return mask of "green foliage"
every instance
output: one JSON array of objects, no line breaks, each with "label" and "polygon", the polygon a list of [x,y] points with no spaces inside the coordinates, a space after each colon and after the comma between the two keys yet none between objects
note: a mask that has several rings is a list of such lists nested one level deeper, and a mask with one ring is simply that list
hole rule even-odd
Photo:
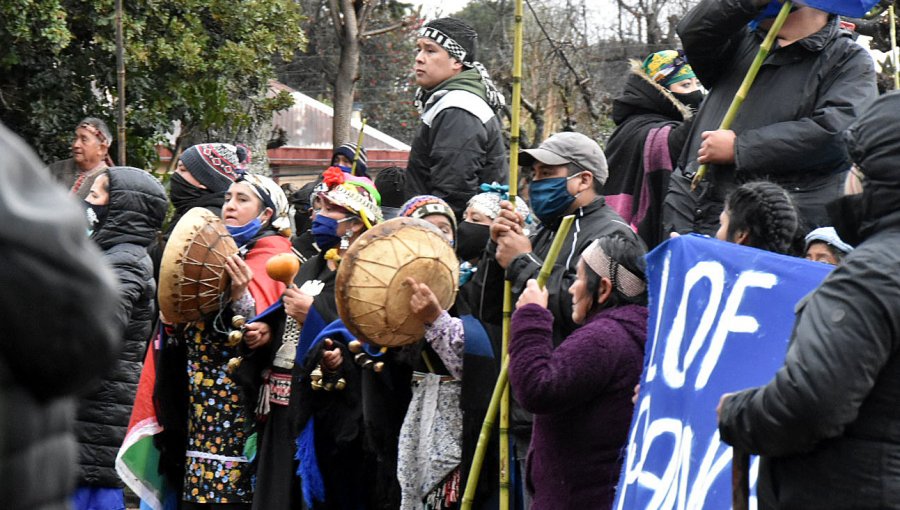
[{"label": "green foliage", "polygon": [[[191,141],[214,135],[238,142],[237,136],[248,136],[275,111],[291,105],[289,97],[266,98],[267,81],[275,76],[270,60],[276,56],[286,60],[305,45],[300,7],[292,0],[135,0],[125,2],[124,24],[126,65],[127,143],[129,165],[149,167],[155,165],[155,145],[177,120],[181,122],[182,136]],[[47,162],[67,156],[74,125],[86,115],[103,118],[115,132],[116,105],[115,28],[114,0],[6,0],[0,9],[0,120],[29,141]]]}]

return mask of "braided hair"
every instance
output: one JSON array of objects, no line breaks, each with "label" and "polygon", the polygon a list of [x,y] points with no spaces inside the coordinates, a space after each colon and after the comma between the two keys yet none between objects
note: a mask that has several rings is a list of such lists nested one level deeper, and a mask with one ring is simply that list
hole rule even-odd
[{"label": "braided hair", "polygon": [[726,238],[731,240],[743,231],[747,236],[745,245],[781,254],[793,255],[797,234],[800,229],[800,218],[794,202],[786,190],[777,184],[766,181],[756,181],[743,184],[732,192],[726,199],[725,208],[729,217]]}]

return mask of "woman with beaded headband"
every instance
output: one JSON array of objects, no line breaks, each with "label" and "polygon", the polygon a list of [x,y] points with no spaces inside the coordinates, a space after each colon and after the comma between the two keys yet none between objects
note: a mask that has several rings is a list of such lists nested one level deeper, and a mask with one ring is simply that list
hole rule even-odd
[{"label": "woman with beaded headband", "polygon": [[[312,232],[321,251],[302,265],[293,285],[284,291],[281,305],[258,319],[272,329],[275,352],[266,387],[261,391],[257,412],[265,423],[259,442],[259,464],[253,509],[278,510],[305,507],[340,508],[357,507],[363,499],[363,460],[361,446],[361,412],[358,393],[358,370],[353,363],[341,363],[350,355],[343,343],[327,340],[318,344],[311,342],[325,326],[338,319],[334,293],[336,271],[342,254],[368,229],[382,221],[379,193],[368,178],[353,176],[336,167],[329,167],[313,193],[319,208],[313,220]],[[314,370],[325,371],[335,379],[343,378],[347,385],[347,391],[313,391],[310,376]]]},{"label": "woman with beaded headband", "polygon": [[546,308],[549,294],[531,279],[521,295],[511,322],[509,378],[511,389],[523,407],[535,415],[526,482],[534,497],[533,508],[539,510],[554,508],[611,508],[622,461],[621,450],[625,446],[633,410],[632,391],[642,372],[648,318],[644,255],[640,241],[617,234],[596,239],[582,254],[577,267],[577,279],[569,289],[573,304],[572,320],[580,326],[554,350],[552,338],[553,317]]},{"label": "woman with beaded headband", "polygon": [[[497,371],[493,350],[486,332],[470,314],[460,295],[451,310],[444,310],[427,284],[408,278],[405,284],[411,286],[410,311],[426,324],[425,336],[420,342],[387,350],[379,354],[365,353],[376,358],[381,368],[362,371],[360,381],[366,452],[368,460],[366,473],[370,480],[367,497],[370,508],[457,508],[460,502],[462,485],[467,476]],[[435,196],[421,195],[409,199],[400,210],[399,216],[421,219],[434,225],[452,246],[457,238],[455,214],[447,203]],[[479,503],[497,488],[497,484],[483,478],[478,498]],[[488,478],[496,473],[492,470],[483,470]]]}]

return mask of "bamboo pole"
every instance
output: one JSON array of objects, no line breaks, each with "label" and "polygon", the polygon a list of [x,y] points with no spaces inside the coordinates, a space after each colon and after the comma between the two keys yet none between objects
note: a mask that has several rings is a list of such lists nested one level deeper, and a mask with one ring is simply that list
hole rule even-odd
[{"label": "bamboo pole", "polygon": [[357,144],[354,155],[351,168],[351,175],[355,176],[357,163],[362,147],[364,135],[364,130],[367,123],[367,119],[362,119],[360,130],[359,129]]},{"label": "bamboo pole", "polygon": [[[776,38],[790,12],[792,5],[791,0],[785,0],[783,5],[768,32],[755,58],[747,72],[718,129],[725,130],[730,128],[751,87],[762,64],[767,57],[773,46]],[[704,177],[708,169],[708,164],[701,164],[692,180],[691,191],[695,190]]]},{"label": "bamboo pole", "polygon": [[[520,124],[523,46],[524,0],[515,0],[514,19],[514,44],[512,74],[512,96],[510,130],[509,201],[515,206],[518,189],[518,157],[520,137]],[[509,420],[509,386],[505,381],[502,388],[500,407],[499,446],[499,510],[509,510],[510,466],[510,446],[508,438]],[[508,279],[504,285],[504,299],[503,306],[501,359],[507,365],[510,320],[513,307],[512,284]],[[474,497],[474,490],[470,496]]]},{"label": "bamboo pole", "polygon": [[126,109],[125,84],[124,48],[123,21],[123,0],[116,0],[115,5],[115,21],[116,31],[115,35],[116,49],[117,78],[118,92],[117,134],[118,150],[118,165],[122,166],[126,165],[126,136],[125,113]]},{"label": "bamboo pole", "polygon": [[[462,510],[470,510],[473,504],[479,478],[490,437],[501,404],[502,396],[508,393],[508,374],[509,356],[504,350],[501,368],[479,436],[471,468],[467,479],[461,507]],[[563,218],[537,279],[538,285],[543,288],[552,271],[559,253],[574,220],[574,215],[569,215]],[[506,323],[508,317],[504,311],[504,322]],[[505,324],[506,331],[508,334],[508,324]],[[511,282],[506,281],[508,288]]]},{"label": "bamboo pole", "polygon": [[898,58],[896,38],[896,30],[895,11],[893,3],[889,7],[890,36],[891,44],[891,59],[893,70],[894,86],[895,90],[900,89],[900,70],[898,70]]}]

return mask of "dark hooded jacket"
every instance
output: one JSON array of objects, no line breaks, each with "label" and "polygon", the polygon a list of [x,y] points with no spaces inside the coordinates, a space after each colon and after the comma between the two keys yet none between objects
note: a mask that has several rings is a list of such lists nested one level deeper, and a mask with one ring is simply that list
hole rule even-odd
[{"label": "dark hooded jacket", "polygon": [[848,133],[848,149],[866,177],[863,194],[841,198],[834,206],[840,236],[861,242],[808,298],[800,304],[784,365],[768,385],[737,393],[723,403],[718,426],[723,440],[744,451],[761,455],[758,491],[760,508],[799,509],[868,509],[900,508],[900,274],[897,270],[900,260],[900,176],[900,127],[896,118],[900,107],[900,94],[894,92],[877,100]]},{"label": "dark hooded jacket", "polygon": [[470,198],[479,192],[479,184],[495,182],[505,183],[508,177],[508,166],[500,121],[487,102],[484,88],[477,70],[468,69],[447,80],[428,93],[424,99],[425,104],[420,123],[411,147],[405,182],[405,194],[407,198],[427,194],[434,195],[446,201],[460,219]]},{"label": "dark hooded jacket", "polygon": [[0,124],[0,151],[4,156],[0,181],[0,231],[3,259],[0,269],[0,306],[4,319],[4,330],[0,338],[0,507],[11,510],[47,510],[68,508],[70,491],[74,488],[77,447],[72,431],[74,404],[70,396],[86,389],[111,364],[120,334],[115,319],[117,300],[114,277],[101,261],[99,252],[87,238],[83,210],[54,183],[33,152],[17,137]]},{"label": "dark hooded jacket", "polygon": [[142,363],[156,315],[155,299],[156,293],[152,262],[145,248],[152,242],[162,225],[167,209],[167,199],[163,186],[146,171],[128,167],[114,167],[109,169],[109,206],[107,218],[92,235],[92,239],[103,251],[103,259],[113,270],[118,278],[120,299],[116,312],[115,322],[123,331],[118,357],[114,365],[104,373],[98,386],[79,401],[75,430],[79,443],[80,485],[111,487],[123,487],[122,483],[115,471],[115,457],[125,437],[141,371]]},{"label": "dark hooded jacket", "polygon": [[613,102],[612,117],[616,126],[604,150],[610,171],[603,190],[608,205],[617,211],[624,220],[633,226],[650,249],[662,242],[661,215],[662,202],[668,189],[669,178],[683,147],[690,129],[691,110],[677,99],[669,90],[650,79],[642,69],[640,62],[634,61],[622,92]]},{"label": "dark hooded jacket", "polygon": [[679,159],[679,170],[673,174],[664,210],[663,230],[715,234],[725,196],[740,184],[755,180],[771,180],[791,192],[801,214],[811,227],[827,224],[824,204],[840,195],[841,173],[849,169],[849,160],[840,135],[877,94],[872,58],[840,27],[839,18],[834,17],[819,31],[788,46],[774,48],[764,62],[731,127],[735,134],[735,165],[710,165],[705,182],[691,193],[690,179],[698,166],[696,159],[704,131],[716,130],[757,53],[765,31],[751,31],[746,25],[760,13],[752,0],[704,0],[680,21],[677,30],[692,68],[709,93],[694,120],[687,144]]}]

